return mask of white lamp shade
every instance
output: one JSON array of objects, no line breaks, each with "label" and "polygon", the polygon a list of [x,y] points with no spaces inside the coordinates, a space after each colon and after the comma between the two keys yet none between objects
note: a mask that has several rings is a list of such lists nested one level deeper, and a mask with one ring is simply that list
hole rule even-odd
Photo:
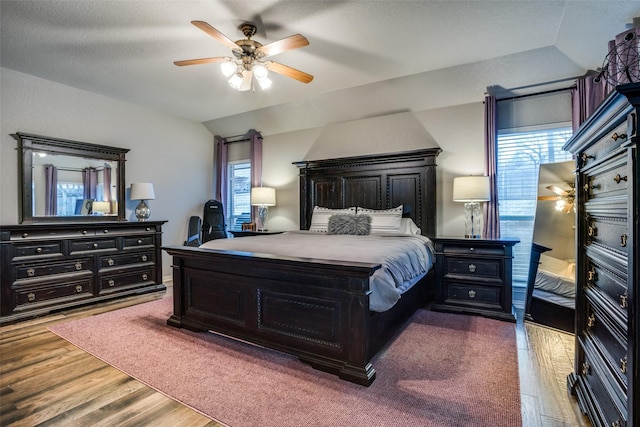
[{"label": "white lamp shade", "polygon": [[489,177],[485,176],[466,176],[464,177],[458,177],[454,179],[453,188],[453,200],[457,202],[471,202],[490,201],[490,184]]},{"label": "white lamp shade", "polygon": [[276,206],[276,194],[274,188],[266,187],[253,187],[251,190],[251,205],[266,206]]},{"label": "white lamp shade", "polygon": [[154,188],[152,183],[133,183],[131,185],[130,200],[155,200]]}]

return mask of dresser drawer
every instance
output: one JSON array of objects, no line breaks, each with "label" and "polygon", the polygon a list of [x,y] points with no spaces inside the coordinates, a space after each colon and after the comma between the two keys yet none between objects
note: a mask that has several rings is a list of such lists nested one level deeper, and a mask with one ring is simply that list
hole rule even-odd
[{"label": "dresser drawer", "polygon": [[445,289],[445,298],[444,302],[448,304],[465,305],[476,307],[480,307],[492,310],[503,310],[502,301],[502,287],[486,286],[475,284],[445,281],[444,285]]},{"label": "dresser drawer", "polygon": [[37,285],[30,284],[25,286],[15,286],[16,310],[29,308],[29,309],[44,305],[59,304],[63,301],[70,301],[91,298],[93,295],[92,275],[87,277],[78,278],[57,283],[48,282]]},{"label": "dresser drawer", "polygon": [[52,275],[65,274],[72,274],[80,272],[91,272],[92,267],[91,260],[87,258],[81,259],[74,259],[56,262],[31,263],[23,265],[19,264],[15,266],[15,270],[16,280],[27,279],[33,279],[40,278]]},{"label": "dresser drawer", "polygon": [[153,251],[146,251],[144,252],[123,254],[121,255],[107,255],[99,257],[99,267],[100,269],[146,263],[154,264],[155,260]]},{"label": "dresser drawer", "polygon": [[621,397],[616,393],[612,393],[612,385],[610,382],[610,374],[603,365],[601,360],[596,351],[588,341],[582,345],[583,355],[583,359],[578,372],[582,381],[586,382],[586,388],[590,393],[589,400],[594,397],[593,404],[598,405],[597,414],[604,417],[599,424],[609,426],[626,426],[627,420],[626,399]]},{"label": "dresser drawer", "polygon": [[629,250],[628,225],[626,219],[609,217],[604,217],[588,215],[586,219],[587,237],[588,244],[596,243],[627,256]]},{"label": "dresser drawer", "polygon": [[33,230],[11,231],[10,236],[10,240],[15,241],[41,239],[39,240],[62,239],[85,236],[86,235],[92,235],[94,232],[90,229],[58,229],[50,228],[46,230]]},{"label": "dresser drawer", "polygon": [[600,265],[593,260],[588,258],[587,261],[587,274],[586,272],[587,287],[594,287],[599,291],[608,302],[607,306],[619,314],[622,318],[626,318],[628,314],[628,307],[629,305],[627,285],[625,281],[609,270]]},{"label": "dresser drawer", "polygon": [[71,253],[91,251],[102,250],[117,250],[117,242],[115,236],[114,238],[102,239],[73,240],[70,242],[71,248],[70,247]]},{"label": "dresser drawer", "polygon": [[145,285],[149,285],[156,282],[155,272],[154,268],[149,268],[132,270],[115,274],[110,274],[101,276],[100,281],[100,295],[127,290]]},{"label": "dresser drawer", "polygon": [[[442,244],[441,252],[447,255],[466,255],[464,256],[473,255],[505,256],[505,252],[503,247],[499,245],[486,246],[480,245],[475,245],[472,243],[458,244],[452,243]],[[436,251],[438,252],[438,247]]]},{"label": "dresser drawer", "polygon": [[453,276],[468,276],[469,279],[478,279],[491,280],[502,283],[502,260],[498,259],[463,258],[449,257],[445,259],[444,273],[445,278]]},{"label": "dresser drawer", "polygon": [[619,148],[620,144],[627,139],[627,121],[622,121],[614,127],[608,130],[599,140],[592,144],[583,151],[577,155],[579,164],[582,168],[589,167],[605,159],[609,153]]},{"label": "dresser drawer", "polygon": [[141,236],[124,237],[124,248],[127,249],[139,247],[153,247],[155,244],[155,239],[154,235],[145,235]]},{"label": "dresser drawer", "polygon": [[583,338],[586,342],[591,341],[600,354],[601,354],[606,366],[611,373],[610,377],[616,379],[620,387],[620,397],[625,398],[627,389],[629,370],[627,367],[627,342],[626,338],[627,332],[626,326],[613,322],[597,304],[593,299],[594,294],[587,293],[586,310],[586,315],[584,322]]},{"label": "dresser drawer", "polygon": [[626,196],[629,184],[629,170],[627,162],[627,153],[624,151],[614,157],[591,169],[585,175],[585,183],[582,190],[585,192],[585,200],[602,197],[612,197],[618,195]]},{"label": "dresser drawer", "polygon": [[42,256],[63,255],[63,241],[47,241],[44,242],[16,243],[13,247],[14,258],[38,256]]}]

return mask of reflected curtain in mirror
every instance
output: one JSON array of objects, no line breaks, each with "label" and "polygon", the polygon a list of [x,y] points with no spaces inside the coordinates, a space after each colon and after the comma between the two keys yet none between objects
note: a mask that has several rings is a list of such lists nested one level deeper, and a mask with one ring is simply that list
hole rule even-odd
[{"label": "reflected curtain in mirror", "polygon": [[90,199],[95,200],[97,196],[97,169],[91,167],[87,168],[83,168],[82,175],[84,190],[84,199]]},{"label": "reflected curtain in mirror", "polygon": [[57,168],[52,165],[44,165],[45,177],[45,216],[55,216],[57,213]]}]

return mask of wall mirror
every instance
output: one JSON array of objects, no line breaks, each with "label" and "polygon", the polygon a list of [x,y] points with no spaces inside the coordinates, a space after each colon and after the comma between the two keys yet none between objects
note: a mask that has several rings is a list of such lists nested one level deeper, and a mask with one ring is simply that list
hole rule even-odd
[{"label": "wall mirror", "polygon": [[14,135],[18,142],[21,188],[20,223],[47,222],[120,221],[125,220],[125,157],[128,149],[100,145],[22,133],[18,133]]},{"label": "wall mirror", "polygon": [[570,332],[574,330],[575,294],[575,179],[573,161],[541,164],[539,170],[538,190],[533,237],[533,244],[530,271],[527,287],[527,298],[526,311],[527,319],[545,325]]}]

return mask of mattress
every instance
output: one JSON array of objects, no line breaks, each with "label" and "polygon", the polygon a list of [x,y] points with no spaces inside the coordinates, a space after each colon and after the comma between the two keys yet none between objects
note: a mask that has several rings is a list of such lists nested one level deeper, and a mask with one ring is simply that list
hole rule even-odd
[{"label": "mattress", "polygon": [[360,236],[350,235],[334,235],[304,231],[290,231],[281,234],[212,240],[203,244],[200,248],[208,248],[220,250],[229,250],[285,256],[331,260],[362,262],[381,264],[381,268],[375,271],[370,280],[370,310],[380,312],[388,310],[401,298],[402,294],[428,273],[433,266],[435,258],[432,240],[422,235],[389,233]]}]

